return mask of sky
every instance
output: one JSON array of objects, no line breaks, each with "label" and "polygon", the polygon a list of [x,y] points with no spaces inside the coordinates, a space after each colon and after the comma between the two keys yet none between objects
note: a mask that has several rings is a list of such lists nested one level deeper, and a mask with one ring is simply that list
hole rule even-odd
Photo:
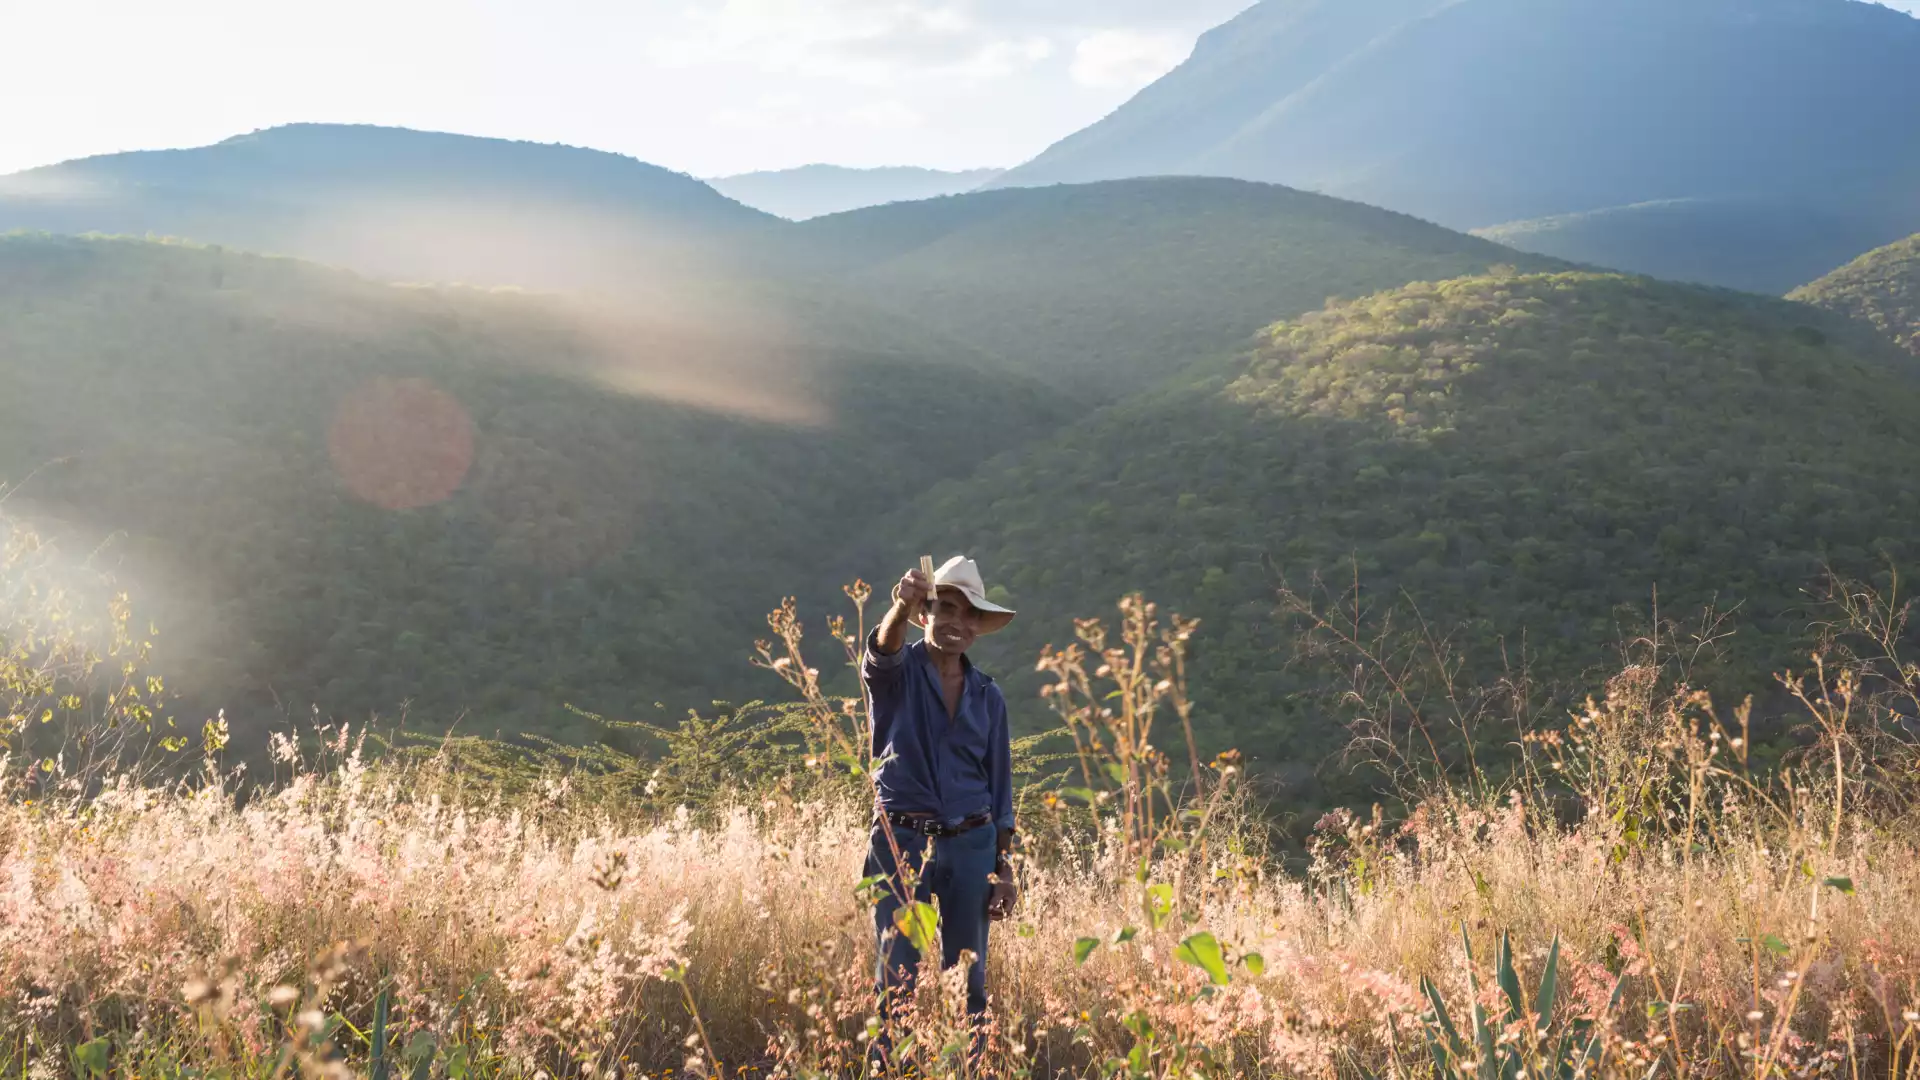
[{"label": "sky", "polygon": [[1015,165],[1107,113],[1186,58],[1199,34],[1251,5],[1249,0],[165,0],[0,0],[0,35],[8,41],[0,71],[0,173],[106,152],[201,145],[260,128],[301,121],[373,123],[593,147],[705,177],[812,163],[970,168]]}]

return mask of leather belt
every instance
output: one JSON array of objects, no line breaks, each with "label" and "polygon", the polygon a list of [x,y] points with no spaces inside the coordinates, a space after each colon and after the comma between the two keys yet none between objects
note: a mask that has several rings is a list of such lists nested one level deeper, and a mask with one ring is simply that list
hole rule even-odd
[{"label": "leather belt", "polygon": [[955,837],[992,823],[992,815],[987,812],[976,813],[951,826],[930,815],[888,811],[883,813],[886,819],[893,826],[909,829],[935,839]]}]

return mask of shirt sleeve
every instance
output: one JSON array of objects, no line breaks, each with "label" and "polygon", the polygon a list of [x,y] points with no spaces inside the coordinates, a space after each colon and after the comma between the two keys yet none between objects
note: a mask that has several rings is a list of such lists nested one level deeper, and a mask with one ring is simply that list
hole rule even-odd
[{"label": "shirt sleeve", "polygon": [[878,627],[869,632],[863,652],[861,675],[863,682],[871,692],[877,684],[884,684],[890,687],[897,686],[900,681],[908,650],[905,646],[891,655],[882,654],[878,649]]},{"label": "shirt sleeve", "polygon": [[995,826],[998,831],[1009,831],[1015,828],[1010,730],[1004,697],[995,689],[991,699],[993,716],[990,747],[989,776],[992,791]]},{"label": "shirt sleeve", "polygon": [[907,646],[889,656],[880,653],[877,648],[877,628],[869,634],[865,643],[860,671],[870,710],[872,752],[877,756],[881,754],[890,738],[891,721],[896,713],[906,670]]}]

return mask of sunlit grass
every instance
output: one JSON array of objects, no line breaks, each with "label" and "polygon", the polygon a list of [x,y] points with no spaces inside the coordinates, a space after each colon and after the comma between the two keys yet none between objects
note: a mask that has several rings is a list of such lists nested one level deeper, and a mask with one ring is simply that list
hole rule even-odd
[{"label": "sunlit grass", "polygon": [[[1311,868],[1294,874],[1267,855],[1231,755],[1189,770],[1152,747],[1186,712],[1182,649],[1192,625],[1132,598],[1114,631],[1083,621],[1078,645],[1043,657],[1048,697],[1077,748],[1049,793],[1029,793],[1023,908],[993,938],[994,1037],[985,1058],[970,1062],[958,983],[931,977],[893,1042],[923,1075],[1215,1076],[1908,1076],[1920,1054],[1920,855],[1908,810],[1915,760],[1897,717],[1913,672],[1858,659],[1789,681],[1811,725],[1805,754],[1780,775],[1750,774],[1745,720],[1643,665],[1627,669],[1566,723],[1529,733],[1521,770],[1410,794],[1403,813],[1329,813],[1314,830]],[[636,772],[632,791],[541,757],[509,786],[481,778],[457,750],[369,760],[363,738],[334,727],[274,742],[275,781],[243,791],[217,763],[222,741],[208,735],[199,772],[165,785],[113,775],[78,783],[6,762],[0,805],[0,1074],[22,1076],[844,1076],[861,1074],[874,1031],[871,912],[858,884],[869,840],[858,745],[841,740],[856,713],[819,691],[791,605],[776,613],[761,660],[801,694],[790,731],[815,731],[786,780],[704,794],[697,805],[663,809]],[[1861,626],[1894,627],[1877,601],[1855,611]],[[833,637],[856,643],[861,627],[834,622]]]}]

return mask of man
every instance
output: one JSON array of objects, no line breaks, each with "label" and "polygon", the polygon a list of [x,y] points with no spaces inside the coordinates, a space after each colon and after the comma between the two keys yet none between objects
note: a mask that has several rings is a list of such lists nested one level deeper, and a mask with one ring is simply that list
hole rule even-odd
[{"label": "man", "polygon": [[[1008,721],[1004,697],[991,678],[974,668],[965,654],[978,637],[1004,628],[1016,613],[987,601],[980,573],[973,561],[957,556],[938,570],[930,583],[919,569],[905,573],[895,591],[892,606],[866,643],[862,674],[878,776],[879,805],[866,875],[884,879],[875,913],[879,957],[877,982],[883,1010],[909,995],[921,958],[911,941],[895,927],[895,915],[903,906],[898,858],[910,869],[914,901],[937,906],[944,967],[953,967],[965,951],[974,957],[967,974],[967,1007],[976,1024],[985,1018],[988,924],[1009,917],[1018,899],[1009,858],[1015,830]],[[924,623],[932,597],[932,627],[923,642],[907,645],[908,627]]]}]

